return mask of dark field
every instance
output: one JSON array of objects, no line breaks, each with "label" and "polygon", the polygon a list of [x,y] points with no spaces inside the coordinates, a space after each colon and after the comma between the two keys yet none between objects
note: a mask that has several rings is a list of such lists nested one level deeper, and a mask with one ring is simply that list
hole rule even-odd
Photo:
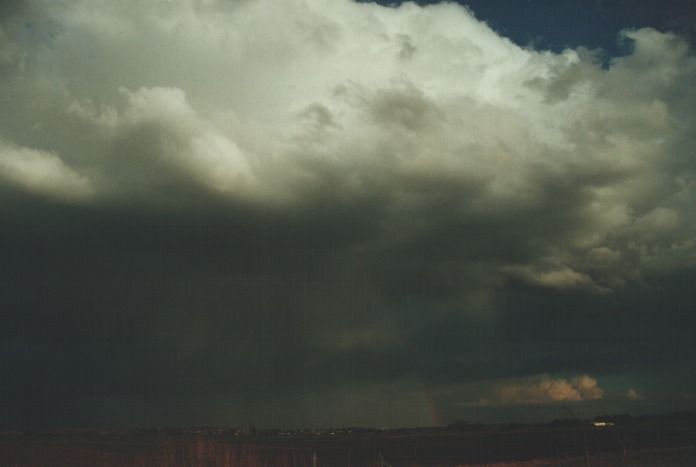
[{"label": "dark field", "polygon": [[300,435],[284,436],[276,435],[238,436],[161,432],[6,434],[0,438],[0,466],[13,466],[243,466],[393,466],[523,465],[530,466],[554,465],[565,466],[665,466],[696,465],[696,432],[693,420],[598,427],[587,425],[567,427],[542,426],[504,427],[489,427],[479,432],[443,430],[395,430],[381,433]]}]

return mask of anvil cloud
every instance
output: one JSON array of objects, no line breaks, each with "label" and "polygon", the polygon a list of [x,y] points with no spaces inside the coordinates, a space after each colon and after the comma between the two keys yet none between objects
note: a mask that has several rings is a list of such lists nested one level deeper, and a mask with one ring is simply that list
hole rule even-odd
[{"label": "anvil cloud", "polygon": [[471,407],[551,405],[558,401],[656,409],[683,402],[689,383],[680,374],[694,359],[693,281],[696,264],[695,58],[685,37],[649,28],[616,32],[629,50],[603,64],[596,51],[580,48],[555,52],[517,46],[459,4],[383,6],[349,1],[180,0],[130,1],[22,2],[0,9],[0,253],[0,286],[2,395],[14,404],[5,410],[14,424],[104,424],[413,425],[466,416]]}]

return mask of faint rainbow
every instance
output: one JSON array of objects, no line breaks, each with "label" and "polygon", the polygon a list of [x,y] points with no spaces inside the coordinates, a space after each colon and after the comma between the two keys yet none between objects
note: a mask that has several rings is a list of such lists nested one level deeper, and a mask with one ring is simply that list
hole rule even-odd
[{"label": "faint rainbow", "polygon": [[[374,280],[362,282],[360,292],[363,297],[369,301],[373,301],[373,306],[377,309],[383,309],[382,317],[386,321],[386,325],[396,330],[400,325],[394,318],[393,313],[393,305],[387,300],[383,291]],[[434,394],[429,388],[426,382],[421,381],[419,385],[420,386],[419,395],[414,399],[420,401],[421,406],[419,411],[430,426],[439,427],[444,426],[444,422],[437,397]],[[352,258],[353,267],[360,271],[362,265],[362,260],[358,257]]]},{"label": "faint rainbow", "polygon": [[426,407],[429,421],[430,425],[436,427],[440,427],[444,426],[444,422],[442,416],[437,398],[436,398],[431,390],[424,384],[422,384],[422,391],[423,397]]}]

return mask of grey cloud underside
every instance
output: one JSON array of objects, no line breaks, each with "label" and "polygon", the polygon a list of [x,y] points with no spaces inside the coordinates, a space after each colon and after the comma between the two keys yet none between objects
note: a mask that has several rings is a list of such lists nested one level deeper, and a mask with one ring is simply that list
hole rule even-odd
[{"label": "grey cloud underside", "polygon": [[[287,414],[301,413],[303,392],[347,399],[343,388],[426,384],[435,388],[543,374],[602,375],[681,368],[694,357],[689,337],[694,334],[692,278],[696,259],[694,125],[696,62],[687,45],[675,36],[647,29],[623,33],[636,43],[634,53],[601,68],[586,50],[546,53],[517,48],[455,5],[384,7],[348,2],[288,2],[278,9],[264,2],[164,2],[84,5],[77,1],[63,4],[38,3],[4,14],[0,34],[0,166],[2,357],[3,393],[27,402],[34,395],[81,404],[85,397],[235,397],[298,402]],[[564,379],[542,378],[514,394],[537,394],[546,383],[570,387]]]}]

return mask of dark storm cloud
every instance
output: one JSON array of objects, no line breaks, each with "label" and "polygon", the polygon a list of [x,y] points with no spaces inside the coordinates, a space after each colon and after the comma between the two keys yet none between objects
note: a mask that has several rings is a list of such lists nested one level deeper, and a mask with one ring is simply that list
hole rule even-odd
[{"label": "dark storm cloud", "polygon": [[[587,51],[537,52],[514,46],[455,4],[390,8],[350,2],[181,2],[94,2],[34,3],[31,10],[5,16],[1,27],[0,204],[2,396],[15,402],[3,408],[17,424],[59,424],[139,424],[204,422],[275,424],[433,424],[432,397],[447,411],[512,406],[595,403],[614,394],[645,394],[641,380],[671,392],[675,377],[693,356],[688,337],[694,333],[689,282],[695,266],[693,124],[695,62],[686,43],[676,36],[647,29],[622,33],[636,44],[632,53],[602,68]],[[605,386],[630,374],[644,378]]]}]

